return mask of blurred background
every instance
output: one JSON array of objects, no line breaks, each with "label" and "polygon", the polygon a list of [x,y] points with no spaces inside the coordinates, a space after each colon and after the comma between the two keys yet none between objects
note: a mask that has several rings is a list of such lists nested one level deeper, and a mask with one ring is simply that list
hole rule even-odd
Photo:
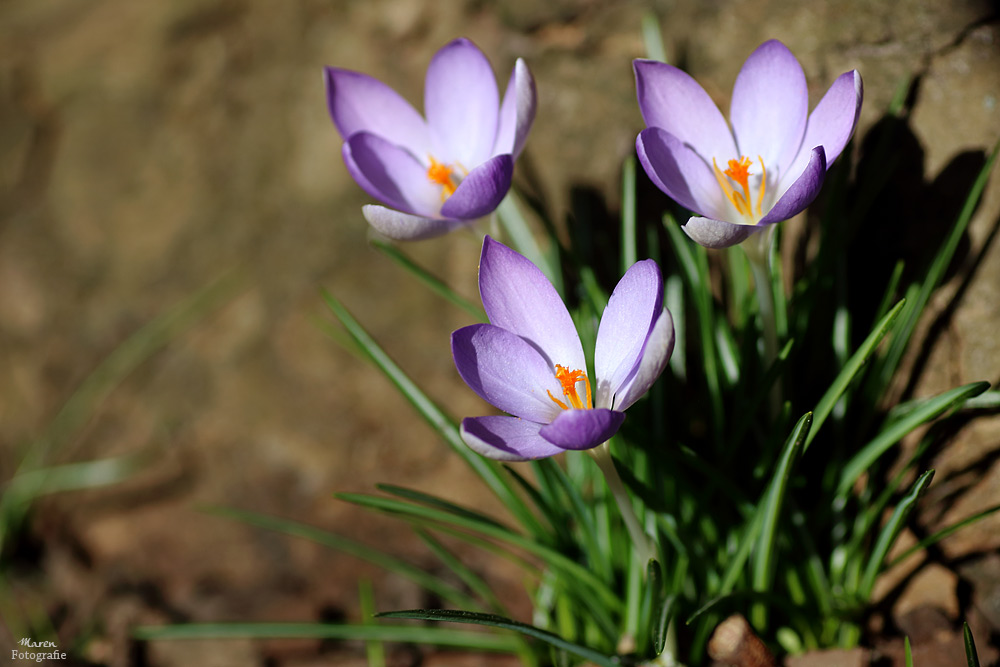
[{"label": "blurred background", "polygon": [[[361,647],[298,640],[139,644],[128,635],[135,625],[184,622],[357,620],[358,579],[373,579],[378,609],[432,605],[414,586],[344,554],[203,512],[213,505],[246,509],[313,523],[430,567],[436,562],[406,527],[336,501],[334,491],[372,491],[378,481],[419,488],[503,517],[503,510],[379,374],[329,339],[321,288],[334,292],[414,378],[454,415],[482,414],[486,407],[457,379],[447,337],[469,317],[435,297],[371,246],[359,207],[369,201],[343,168],[338,135],[327,113],[321,67],[333,64],[383,79],[420,108],[425,68],[436,49],[457,36],[468,36],[488,55],[503,86],[517,57],[524,57],[538,82],[539,112],[514,180],[543,201],[568,230],[586,213],[596,225],[616,218],[621,167],[643,125],[635,100],[630,60],[645,56],[640,19],[649,11],[659,19],[669,60],[688,69],[726,110],[732,83],[746,55],[767,38],[782,39],[802,61],[814,104],[838,74],[856,67],[865,79],[865,101],[854,149],[857,155],[903,82],[911,80],[893,178],[879,203],[867,253],[888,267],[899,257],[920,258],[942,237],[1000,132],[1000,11],[995,1],[744,0],[673,1],[529,0],[302,0],[263,4],[242,0],[4,0],[0,2],[0,478],[5,496],[0,648],[8,652],[28,627],[48,626],[80,664],[219,665],[365,664]],[[922,397],[972,380],[1000,380],[1000,248],[994,240],[1000,219],[1000,171],[995,171],[946,286],[936,296],[913,358],[912,395]],[[995,517],[957,534],[888,578],[909,579],[906,595],[890,602],[896,624],[914,610],[929,608],[950,623],[972,617],[995,642],[1000,628],[1000,524]],[[1000,498],[1000,420],[994,415],[969,424],[933,462],[944,485],[928,497],[921,520],[929,529],[997,503]],[[404,248],[461,293],[477,300],[475,276],[481,238],[466,231]],[[92,461],[106,462],[38,484],[28,514],[12,480],[38,468]],[[518,576],[501,564],[477,562],[528,621],[531,615]],[[424,664],[479,664],[474,657],[426,656]],[[645,194],[650,211],[664,208],[665,196]],[[419,653],[406,649],[398,664],[416,662]]]}]

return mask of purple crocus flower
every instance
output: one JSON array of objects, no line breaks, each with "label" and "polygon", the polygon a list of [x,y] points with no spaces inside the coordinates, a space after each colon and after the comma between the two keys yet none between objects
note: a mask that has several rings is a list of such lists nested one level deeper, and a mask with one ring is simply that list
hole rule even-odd
[{"label": "purple crocus flower", "polygon": [[468,39],[455,39],[437,52],[429,65],[425,81],[425,118],[387,85],[365,74],[331,67],[325,69],[328,105],[333,121],[344,140],[342,154],[349,172],[364,190],[387,206],[367,205],[362,213],[372,226],[388,237],[400,240],[415,240],[436,237],[492,212],[510,188],[514,160],[521,151],[535,115],[536,97],[534,81],[525,63],[518,58],[501,104],[492,66],[482,52]]},{"label": "purple crocus flower", "polygon": [[651,259],[638,262],[627,271],[615,289],[599,325],[594,358],[596,381],[589,379],[581,342],[569,313],[553,286],[537,267],[520,254],[486,236],[480,261],[479,284],[483,304],[491,323],[472,325],[452,333],[452,352],[460,376],[482,398],[512,416],[490,416],[467,418],[461,424],[462,439],[475,451],[494,460],[516,461],[543,458],[569,450],[586,450],[602,444],[617,432],[628,408],[649,389],[668,361],[675,341],[672,317],[662,304],[662,280],[658,266]]},{"label": "purple crocus flower", "polygon": [[649,60],[634,60],[638,102],[647,127],[637,136],[637,154],[650,179],[664,192],[695,214],[682,229],[696,242],[714,249],[738,244],[766,226],[790,218],[805,209],[818,194],[830,165],[840,154],[856,128],[862,100],[862,80],[856,69],[840,75],[810,115],[805,74],[793,54],[779,41],[771,40],[758,47],[745,62],[735,82],[730,111],[732,130],[706,92],[693,78],[676,67]]}]

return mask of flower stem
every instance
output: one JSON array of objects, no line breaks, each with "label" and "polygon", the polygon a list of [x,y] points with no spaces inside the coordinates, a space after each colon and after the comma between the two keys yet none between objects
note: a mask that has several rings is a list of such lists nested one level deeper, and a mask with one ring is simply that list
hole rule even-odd
[{"label": "flower stem", "polygon": [[600,469],[616,502],[633,544],[635,553],[643,569],[651,558],[655,557],[655,546],[640,524],[627,493],[615,466],[609,450],[609,443],[605,442],[601,445],[588,451]]},{"label": "flower stem", "polygon": [[[749,261],[758,298],[759,312],[764,340],[764,352],[765,372],[776,361],[778,352],[777,330],[770,260],[770,252],[774,237],[774,225],[750,237],[742,246]],[[775,417],[780,413],[781,401],[781,392],[780,381],[776,381],[769,394],[771,417]]]}]

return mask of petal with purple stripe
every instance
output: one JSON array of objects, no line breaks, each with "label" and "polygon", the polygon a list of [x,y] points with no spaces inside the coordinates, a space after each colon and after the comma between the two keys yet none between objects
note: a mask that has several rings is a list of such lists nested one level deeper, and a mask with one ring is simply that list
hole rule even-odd
[{"label": "petal with purple stripe", "polygon": [[541,428],[539,433],[544,439],[561,448],[572,450],[583,450],[595,447],[607,441],[617,432],[624,420],[625,413],[613,410],[596,408],[598,409],[574,409],[562,411],[555,420]]},{"label": "petal with purple stripe", "polygon": [[562,453],[566,449],[556,446],[543,438],[538,434],[543,425],[514,417],[496,416],[464,418],[460,428],[460,434],[464,442],[472,449],[485,457],[497,460],[515,462],[544,458]]},{"label": "petal with purple stripe", "polygon": [[673,134],[657,127],[651,127],[639,133],[636,142],[637,155],[647,174],[657,187],[686,208],[701,215],[713,217],[725,217],[726,203],[710,164]]},{"label": "petal with purple stripe", "polygon": [[375,192],[368,193],[389,205],[407,212],[428,217],[436,217],[441,204],[441,188],[430,181],[422,164],[409,152],[379,136],[365,131],[350,136],[345,149],[350,155],[350,160],[344,155],[349,169],[355,166],[364,178],[356,180],[364,187],[366,183],[374,188]]},{"label": "petal with purple stripe", "polygon": [[792,217],[806,208],[817,196],[825,179],[826,171],[826,163],[824,151],[822,146],[814,147],[810,153],[811,157],[802,174],[781,193],[776,203],[760,221],[761,225],[783,221]]},{"label": "petal with purple stripe", "polygon": [[807,124],[805,137],[799,154],[787,172],[787,178],[797,178],[811,159],[810,149],[817,146],[822,146],[825,154],[827,170],[840,154],[855,131],[859,116],[863,97],[863,84],[860,75],[855,69],[841,75],[830,88],[810,115]]},{"label": "petal with purple stripe", "polygon": [[493,211],[499,204],[510,188],[513,169],[513,157],[509,154],[503,154],[492,158],[475,168],[463,179],[454,192],[444,203],[441,208],[441,216],[448,218],[467,220],[479,218]]},{"label": "petal with purple stripe", "polygon": [[556,363],[577,371],[587,369],[581,343],[574,324],[562,300],[550,282],[534,264],[520,254],[487,236],[484,240],[479,273],[479,283],[482,302],[491,323],[524,338],[542,354],[553,369]]},{"label": "petal with purple stripe", "polygon": [[526,64],[519,58],[516,62],[500,107],[497,136],[493,151],[494,155],[509,153],[516,159],[523,148],[528,133],[534,121],[537,103],[537,96],[535,82]]},{"label": "petal with purple stripe", "polygon": [[531,421],[548,422],[555,418],[560,409],[548,395],[559,397],[563,394],[551,365],[526,341],[517,335],[499,327],[487,324],[478,324],[462,328],[452,334],[452,351],[457,370],[462,378],[480,397],[505,412]]},{"label": "petal with purple stripe", "polygon": [[649,335],[634,373],[613,397],[612,409],[624,411],[646,393],[663,371],[672,353],[675,340],[675,332],[671,313],[664,308],[655,323]]},{"label": "petal with purple stripe", "polygon": [[388,238],[401,241],[415,241],[438,237],[466,224],[462,221],[437,218],[428,218],[409,214],[377,205],[364,205],[361,213],[373,228]]}]

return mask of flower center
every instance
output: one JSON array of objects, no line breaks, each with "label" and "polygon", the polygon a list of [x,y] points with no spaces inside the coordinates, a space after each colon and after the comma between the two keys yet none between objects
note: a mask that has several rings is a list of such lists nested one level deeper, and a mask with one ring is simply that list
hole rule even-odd
[{"label": "flower center", "polygon": [[754,175],[749,170],[753,163],[747,156],[741,156],[739,160],[729,159],[727,170],[721,171],[713,157],[713,168],[720,187],[727,198],[744,219],[737,223],[754,225],[763,217],[762,205],[765,195],[767,175],[762,158],[758,155],[758,161],[761,167],[760,178],[756,200],[752,197],[749,183],[750,177]]},{"label": "flower center", "polygon": [[442,187],[441,196],[442,203],[455,192],[461,179],[455,172],[455,166],[438,162],[433,156],[427,155],[430,161],[430,165],[427,170],[427,176],[430,181]]},{"label": "flower center", "polygon": [[[585,372],[581,370],[572,370],[557,363],[555,376],[562,388],[563,395],[567,400],[569,405],[553,396],[551,392],[547,391],[549,398],[563,410],[574,409],[590,409],[592,401],[591,386]],[[582,400],[577,385],[582,381],[585,385],[585,402]]]}]

